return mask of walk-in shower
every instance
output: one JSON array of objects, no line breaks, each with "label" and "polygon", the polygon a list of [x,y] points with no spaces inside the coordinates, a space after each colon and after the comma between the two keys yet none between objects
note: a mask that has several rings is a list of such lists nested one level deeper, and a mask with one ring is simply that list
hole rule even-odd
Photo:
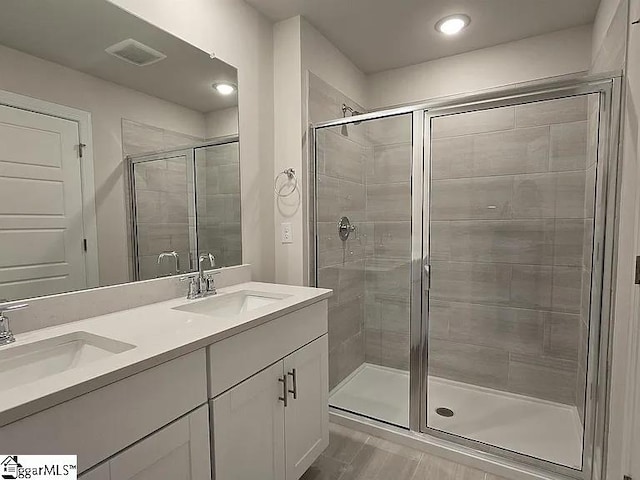
[{"label": "walk-in shower", "polygon": [[[615,156],[609,140],[616,132],[617,78],[541,84],[323,122],[313,125],[312,198],[312,276],[318,286],[334,289],[329,312],[330,405],[335,409],[408,429],[563,474],[587,478],[600,460],[606,379],[605,363],[609,319],[605,280],[611,267],[611,236],[604,233],[612,227],[615,192]],[[349,136],[341,134],[347,124]]]},{"label": "walk-in shower", "polygon": [[213,253],[218,267],[241,264],[240,190],[239,175],[239,139],[235,136],[216,139],[205,143],[162,152],[146,153],[128,157],[129,165],[131,211],[130,216],[132,268],[135,281],[197,270],[197,258],[200,253]]}]

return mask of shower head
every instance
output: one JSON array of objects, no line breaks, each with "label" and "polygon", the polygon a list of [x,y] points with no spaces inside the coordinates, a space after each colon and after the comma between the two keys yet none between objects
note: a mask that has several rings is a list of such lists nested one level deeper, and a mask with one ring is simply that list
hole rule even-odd
[{"label": "shower head", "polygon": [[[351,117],[359,115],[362,113],[343,103],[342,106],[343,118],[347,118],[347,113],[348,111]],[[354,122],[354,125],[358,125],[362,122]]]},{"label": "shower head", "polygon": [[347,112],[349,112],[350,116],[354,116],[359,115],[362,113],[343,103],[342,106],[343,118],[347,116]]}]

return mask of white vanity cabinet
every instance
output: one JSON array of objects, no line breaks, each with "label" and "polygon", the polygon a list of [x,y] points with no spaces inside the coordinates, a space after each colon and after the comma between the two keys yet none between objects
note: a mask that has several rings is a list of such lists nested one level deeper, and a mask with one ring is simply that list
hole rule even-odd
[{"label": "white vanity cabinet", "polygon": [[327,335],[323,335],[309,344],[222,394],[211,401],[215,480],[237,479],[298,480],[328,445],[328,352]]},{"label": "white vanity cabinet", "polygon": [[206,373],[206,351],[202,349],[159,365],[37,413],[0,428],[0,451],[24,454],[76,454],[78,458],[78,471],[84,472],[144,439],[199,407],[207,404]]},{"label": "white vanity cabinet", "polygon": [[81,480],[195,480],[210,480],[211,476],[208,418],[208,407],[204,405],[189,414],[170,424],[116,455],[101,465],[81,476]]},{"label": "white vanity cabinet", "polygon": [[129,375],[97,388],[66,397],[63,401],[0,427],[0,451],[19,454],[77,454],[79,474],[82,480],[212,480],[212,472],[216,480],[298,480],[328,445],[328,302],[324,299],[278,317],[277,312],[261,318],[262,322],[246,330],[230,334],[206,346],[141,370],[132,369]]},{"label": "white vanity cabinet", "polygon": [[[328,445],[328,351],[326,302],[321,302],[209,347],[210,374],[214,397],[210,402],[212,427],[214,476],[215,480],[298,480]],[[227,358],[233,351],[239,363],[232,362],[218,363],[217,359]],[[230,384],[234,385],[221,393],[217,391]],[[239,372],[251,372],[242,378]]]}]

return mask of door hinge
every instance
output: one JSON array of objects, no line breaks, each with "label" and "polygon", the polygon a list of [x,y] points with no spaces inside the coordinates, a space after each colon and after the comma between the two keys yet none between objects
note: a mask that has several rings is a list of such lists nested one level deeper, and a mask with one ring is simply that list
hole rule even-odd
[{"label": "door hinge", "polygon": [[623,480],[632,480],[632,477],[628,475],[624,475],[623,478]]},{"label": "door hinge", "polygon": [[83,240],[83,249],[86,253],[88,250],[88,243],[86,238],[84,239]]},{"label": "door hinge", "polygon": [[84,149],[87,145],[83,143],[79,143],[77,146],[78,148],[78,152],[79,158],[83,158],[83,155]]},{"label": "door hinge", "polygon": [[640,285],[640,256],[636,256],[635,265],[635,277],[634,282],[636,285]]}]

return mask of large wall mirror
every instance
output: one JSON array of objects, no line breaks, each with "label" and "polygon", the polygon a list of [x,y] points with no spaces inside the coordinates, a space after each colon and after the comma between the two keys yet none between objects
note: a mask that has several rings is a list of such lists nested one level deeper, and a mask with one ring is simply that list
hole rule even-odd
[{"label": "large wall mirror", "polygon": [[2,0],[0,12],[0,302],[178,274],[196,270],[199,255],[213,253],[218,267],[242,263],[241,237],[237,69],[103,0]]}]

